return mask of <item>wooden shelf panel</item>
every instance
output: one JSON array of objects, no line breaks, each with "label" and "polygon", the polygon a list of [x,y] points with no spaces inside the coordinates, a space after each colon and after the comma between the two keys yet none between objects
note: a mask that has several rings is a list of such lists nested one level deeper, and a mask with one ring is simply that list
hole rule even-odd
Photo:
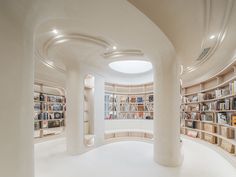
[{"label": "wooden shelf panel", "polygon": [[65,95],[52,94],[41,91],[33,91],[36,93],[40,93],[46,95],[52,96],[65,97]]},{"label": "wooden shelf panel", "polygon": [[236,129],[236,126],[232,126],[227,124],[221,124],[213,122],[207,121],[198,120],[188,119],[184,119],[182,120],[188,121],[192,121],[204,123],[212,124],[220,126],[228,127],[229,128]]},{"label": "wooden shelf panel", "polygon": [[57,120],[61,121],[66,119],[65,118],[61,118],[59,119],[54,119],[40,120],[34,120],[34,122],[47,121],[59,121]]},{"label": "wooden shelf panel", "polygon": [[236,80],[236,76],[233,76],[233,77],[225,81],[224,82],[217,85],[213,87],[197,91],[198,92],[186,93],[188,94],[183,94],[183,96],[188,96],[195,95],[199,93],[209,92],[210,91],[215,90],[222,87],[226,86],[231,82],[235,80]]},{"label": "wooden shelf panel", "polygon": [[182,103],[182,105],[192,104],[196,104],[208,102],[212,102],[225,99],[229,98],[234,97],[236,96],[236,94],[231,94],[233,95],[229,95],[217,98],[206,100],[192,102]]},{"label": "wooden shelf panel", "polygon": [[180,111],[183,113],[190,113],[194,112],[199,113],[206,113],[217,112],[215,113],[220,112],[235,112],[236,114],[236,110],[210,110],[208,111]]},{"label": "wooden shelf panel", "polygon": [[64,102],[55,102],[57,101],[53,102],[47,101],[42,101],[34,100],[34,103],[41,103],[54,104],[67,104]]},{"label": "wooden shelf panel", "polygon": [[203,130],[199,129],[192,128],[186,127],[180,127],[182,128],[194,131],[198,131],[199,132],[208,134],[214,136],[218,138],[223,139],[228,142],[236,146],[236,140],[234,139],[230,139],[223,136],[219,134],[210,132],[208,131]]},{"label": "wooden shelf panel", "polygon": [[148,94],[152,95],[155,93],[153,91],[147,92],[136,92],[138,93],[130,92],[117,92],[109,91],[105,91],[106,94],[110,94],[121,95],[128,95],[132,96],[137,95],[150,95]]}]

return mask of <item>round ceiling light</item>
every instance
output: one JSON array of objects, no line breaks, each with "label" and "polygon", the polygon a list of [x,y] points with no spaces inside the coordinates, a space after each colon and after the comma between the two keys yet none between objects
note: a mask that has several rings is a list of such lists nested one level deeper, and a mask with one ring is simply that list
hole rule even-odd
[{"label": "round ceiling light", "polygon": [[151,62],[140,60],[123,60],[119,61],[111,62],[109,65],[110,68],[118,72],[129,74],[137,74],[146,72],[151,70],[152,69],[152,65]]},{"label": "round ceiling light", "polygon": [[210,39],[214,39],[215,37],[215,35],[211,35],[210,38]]},{"label": "round ceiling light", "polygon": [[54,34],[58,34],[59,33],[57,29],[53,29],[52,31]]}]

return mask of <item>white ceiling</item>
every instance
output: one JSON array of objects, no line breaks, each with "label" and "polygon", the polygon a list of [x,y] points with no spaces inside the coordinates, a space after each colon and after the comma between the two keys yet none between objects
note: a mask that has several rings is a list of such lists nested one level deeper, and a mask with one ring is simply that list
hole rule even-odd
[{"label": "white ceiling", "polygon": [[[178,58],[185,69],[183,80],[185,84],[191,84],[195,82],[199,82],[212,76],[234,61],[236,54],[236,41],[234,40],[236,36],[236,4],[231,0],[174,0],[129,0],[129,2],[124,0],[116,1],[102,0],[98,1],[86,0],[88,1],[79,0],[77,1],[67,1],[63,4],[58,3],[52,6],[53,1],[47,1],[48,9],[44,7],[38,11],[49,16],[53,14],[54,18],[50,19],[39,25],[36,34],[36,57],[38,61],[36,64],[36,78],[41,79],[48,78],[46,73],[50,74],[54,81],[61,83],[64,78],[57,74],[61,70],[66,70],[66,63],[74,60],[85,63],[94,67],[106,78],[114,81],[132,83],[135,79],[138,82],[152,81],[152,71],[141,75],[127,75],[116,72],[112,70],[108,67],[109,62],[121,59],[140,59],[140,57],[149,58],[154,61],[161,55],[171,49],[171,45],[159,29],[160,28],[173,44]],[[198,61],[197,59],[203,50],[203,48],[212,47],[204,58]],[[117,50],[122,57],[120,58],[112,58],[117,55],[111,51],[113,46],[117,46]],[[54,64],[54,69],[45,66],[45,61]],[[105,58],[103,54],[110,51],[112,57]],[[60,33],[56,35],[51,32],[54,29],[58,29]],[[214,39],[209,38],[214,35]]]},{"label": "white ceiling", "polygon": [[[139,83],[150,82],[153,80],[152,71],[140,74],[125,74],[112,70],[108,65],[110,62],[118,60],[158,60],[158,57],[168,55],[173,51],[173,46],[157,26],[131,4],[125,0],[115,1],[106,0],[94,1],[90,0],[86,1],[81,0],[77,1],[70,1],[63,6],[55,4],[55,9],[44,14],[50,13],[54,10],[59,13],[62,8],[64,18],[57,18],[48,20],[38,25],[36,32],[36,59],[42,62],[36,62],[36,73],[46,73],[42,65],[49,65],[48,70],[57,69],[58,71],[66,71],[68,62],[75,61],[84,63],[95,68],[99,74],[104,76],[106,80],[114,82],[131,84],[132,83]],[[57,35],[52,32],[55,29],[59,30]],[[113,46],[117,46],[117,50],[113,51]],[[50,9],[40,9],[41,12]],[[36,77],[42,75],[38,74]]]},{"label": "white ceiling", "polygon": [[146,1],[140,0],[128,0],[133,4],[149,17],[153,22],[157,24],[175,46],[176,50],[181,57],[182,62],[184,65],[188,65],[192,64],[193,60],[197,58],[200,51],[201,44],[202,38],[204,34],[204,1],[200,0],[173,0],[144,0]]},{"label": "white ceiling", "polygon": [[[195,82],[199,82],[210,77],[218,72],[235,60],[235,55],[236,41],[234,40],[236,36],[236,3],[232,0],[173,0],[128,0],[134,5],[160,27],[160,28],[167,36],[173,44],[176,50],[177,56],[180,60],[186,71],[183,77],[185,84],[190,84]],[[203,50],[203,48],[211,47],[210,51],[202,60],[198,61],[197,59]]]}]

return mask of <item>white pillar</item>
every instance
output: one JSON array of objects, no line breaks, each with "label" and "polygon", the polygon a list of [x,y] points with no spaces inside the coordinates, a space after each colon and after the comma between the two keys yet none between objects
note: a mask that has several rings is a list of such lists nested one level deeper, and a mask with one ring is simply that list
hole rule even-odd
[{"label": "white pillar", "polygon": [[0,174],[1,177],[34,177],[33,132],[33,80],[34,76],[33,61],[33,45],[28,43],[32,42],[32,37],[29,32],[26,40],[24,37],[24,31],[20,23],[13,20],[16,20],[10,15],[8,16],[9,11],[4,13],[5,9],[0,8],[0,24],[1,28],[0,37],[0,90],[1,97],[0,106]]},{"label": "white pillar", "polygon": [[104,111],[104,78],[100,76],[96,75],[95,78],[94,96],[94,123],[93,121],[94,128],[95,142],[95,146],[99,146],[104,144],[104,132],[105,128]]},{"label": "white pillar", "polygon": [[77,64],[73,64],[75,65],[73,66],[68,67],[67,71],[66,84],[66,91],[67,101],[66,105],[67,109],[66,114],[66,130],[67,148],[67,152],[72,155],[80,154],[84,152],[85,149],[84,144],[84,137],[83,129],[84,131],[83,122],[83,115],[84,111],[83,107],[84,95],[84,79],[80,71],[81,71],[80,68]]},{"label": "white pillar", "polygon": [[154,65],[154,92],[155,96],[154,123],[154,160],[158,163],[165,166],[177,166],[181,164],[183,159],[181,154],[180,133],[180,92],[179,75],[179,71],[176,59],[171,60],[165,59]]}]

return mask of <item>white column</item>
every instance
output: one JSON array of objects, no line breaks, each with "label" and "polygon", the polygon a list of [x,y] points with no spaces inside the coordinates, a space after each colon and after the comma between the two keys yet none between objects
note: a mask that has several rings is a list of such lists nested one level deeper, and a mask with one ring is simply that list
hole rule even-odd
[{"label": "white column", "polygon": [[94,123],[93,121],[94,126],[95,144],[95,146],[99,146],[104,144],[104,132],[105,128],[104,111],[104,78],[100,76],[95,75],[95,79],[94,96]]},{"label": "white column", "polygon": [[155,96],[154,123],[154,160],[158,163],[165,166],[177,166],[181,164],[183,158],[181,154],[180,133],[180,90],[179,75],[179,71],[176,59],[171,60],[165,59],[154,65],[154,92]]},{"label": "white column", "polygon": [[72,155],[80,154],[84,152],[85,149],[84,144],[84,137],[83,129],[84,131],[83,122],[83,117],[84,109],[83,111],[84,91],[84,79],[77,64],[73,64],[75,65],[73,66],[68,67],[67,71],[66,84],[67,107],[66,116],[66,130],[67,148],[67,152]]},{"label": "white column", "polygon": [[22,26],[9,15],[8,19],[8,12],[4,13],[4,9],[0,8],[0,24],[1,28],[0,37],[0,90],[1,97],[0,106],[0,174],[1,177],[34,177],[33,133],[33,81],[34,77],[33,60],[33,45],[28,43],[32,41],[32,37],[29,32],[27,38],[24,38]]}]

